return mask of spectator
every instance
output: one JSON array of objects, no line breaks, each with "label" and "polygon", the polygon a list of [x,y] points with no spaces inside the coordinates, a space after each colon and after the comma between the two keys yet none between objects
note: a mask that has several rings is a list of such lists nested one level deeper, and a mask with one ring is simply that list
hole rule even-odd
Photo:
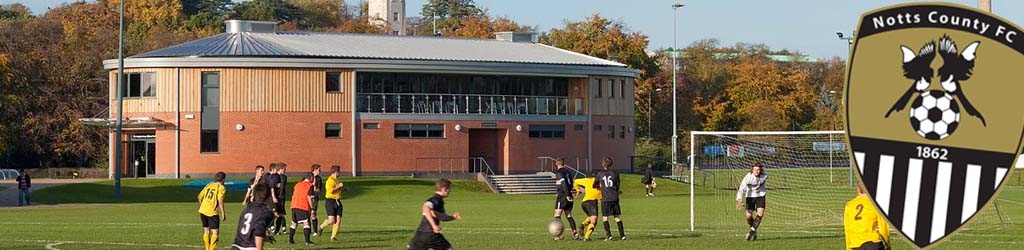
[{"label": "spectator", "polygon": [[23,170],[17,178],[19,193],[19,201],[19,206],[31,205],[29,203],[30,198],[29,195],[29,189],[31,186],[31,177],[25,172]]}]

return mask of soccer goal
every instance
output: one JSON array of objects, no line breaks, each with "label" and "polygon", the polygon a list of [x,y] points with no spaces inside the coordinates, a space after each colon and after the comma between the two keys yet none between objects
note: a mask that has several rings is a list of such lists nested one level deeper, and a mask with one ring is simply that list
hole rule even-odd
[{"label": "soccer goal", "polygon": [[855,195],[854,185],[855,179],[845,141],[844,131],[741,132],[720,132],[692,131],[690,140],[691,202],[691,230],[743,230],[745,223],[742,210],[736,208],[736,194],[739,183],[755,162],[763,164],[768,175],[767,186],[768,190],[765,221],[763,227],[776,228],[788,230],[834,232],[842,229],[842,212],[845,202]]},{"label": "soccer goal", "polygon": [[[843,234],[842,216],[845,203],[857,195],[854,186],[857,182],[848,150],[847,151],[845,131],[726,132],[693,131],[690,136],[689,172],[691,189],[690,196],[690,214],[691,230],[698,231],[744,234],[747,226],[741,209],[736,208],[736,195],[740,180],[750,171],[750,166],[757,162],[765,166],[764,172],[768,173],[765,218],[760,231],[770,231],[794,237],[835,236]],[[1006,219],[996,206],[987,206],[985,212],[967,228],[992,228],[1006,225]]]}]

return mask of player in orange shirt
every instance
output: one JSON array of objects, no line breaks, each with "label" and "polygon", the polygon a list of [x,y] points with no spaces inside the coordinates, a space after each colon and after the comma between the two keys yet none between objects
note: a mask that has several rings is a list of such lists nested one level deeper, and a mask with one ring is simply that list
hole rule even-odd
[{"label": "player in orange shirt", "polygon": [[310,240],[311,227],[310,224],[310,213],[312,201],[311,195],[312,193],[312,173],[306,173],[302,181],[295,184],[291,202],[291,208],[293,217],[289,231],[289,243],[294,244],[294,236],[296,228],[299,222],[303,224],[303,232],[306,245],[315,245]]}]

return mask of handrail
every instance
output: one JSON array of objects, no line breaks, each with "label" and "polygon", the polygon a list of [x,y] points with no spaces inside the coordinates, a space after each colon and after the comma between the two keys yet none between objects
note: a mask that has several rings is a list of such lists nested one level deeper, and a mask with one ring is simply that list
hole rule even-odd
[{"label": "handrail", "polygon": [[[446,172],[451,174],[456,173],[482,173],[486,175],[495,175],[495,173],[483,157],[427,157],[425,158],[416,158],[414,172],[422,172],[442,174]],[[420,163],[422,161],[436,161],[437,163],[436,168],[427,166],[421,168]],[[445,163],[447,163],[447,168],[444,168]],[[453,163],[458,162],[458,164]]]},{"label": "handrail", "polygon": [[[547,156],[541,156],[536,158],[541,162],[540,167],[541,172],[550,172],[554,172],[555,168],[554,165],[550,171],[548,171],[546,167],[546,163],[549,161],[553,162],[558,160],[559,159],[553,157]],[[575,172],[575,174],[574,178],[577,178],[581,176],[586,176],[586,174],[582,172],[577,169],[570,166],[565,166],[565,168],[567,168]],[[577,162],[579,160],[578,156],[577,158]]]}]

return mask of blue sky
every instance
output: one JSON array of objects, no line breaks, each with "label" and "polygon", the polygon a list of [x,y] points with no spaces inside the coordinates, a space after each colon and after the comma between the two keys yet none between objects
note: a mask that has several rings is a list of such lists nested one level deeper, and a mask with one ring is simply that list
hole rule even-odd
[{"label": "blue sky", "polygon": [[[537,26],[543,31],[562,26],[564,20],[580,20],[594,13],[626,23],[631,29],[648,35],[651,41],[650,49],[672,47],[672,28],[673,12],[670,6],[677,1],[688,5],[678,11],[678,44],[682,47],[700,39],[717,37],[725,46],[739,42],[764,43],[777,50],[786,49],[799,51],[817,57],[847,56],[846,42],[837,39],[834,32],[850,33],[856,25],[860,14],[869,10],[893,4],[914,1],[886,0],[777,0],[773,1],[749,0],[515,0],[476,0],[477,5],[488,10],[492,15],[508,17],[522,24]],[[992,0],[993,12],[1019,25],[1024,25],[1024,1],[1012,0]],[[28,6],[36,14],[44,13],[47,7],[56,6],[69,0],[0,0],[2,4],[20,2]],[[417,16],[425,0],[407,0],[407,10],[410,16]],[[951,2],[972,6],[976,6],[977,0],[956,0]],[[357,0],[346,0],[351,4]]]}]

